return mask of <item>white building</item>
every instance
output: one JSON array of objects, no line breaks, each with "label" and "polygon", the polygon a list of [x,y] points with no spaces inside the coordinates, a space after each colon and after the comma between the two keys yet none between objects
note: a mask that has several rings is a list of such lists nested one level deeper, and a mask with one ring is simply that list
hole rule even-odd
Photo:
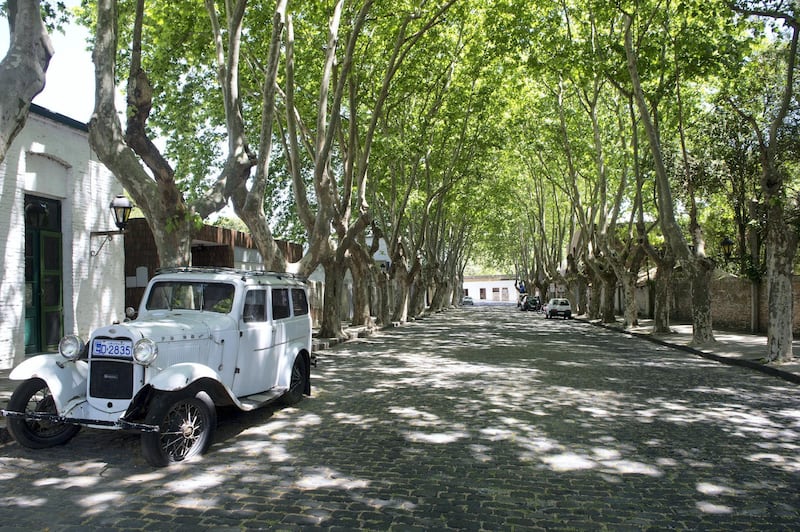
[{"label": "white building", "polygon": [[515,286],[515,279],[507,276],[495,275],[490,276],[477,276],[465,277],[463,283],[463,296],[471,296],[475,302],[516,303],[518,298],[518,292]]},{"label": "white building", "polygon": [[4,245],[0,260],[0,271],[4,272],[0,282],[0,369],[7,369],[17,364],[27,356],[55,350],[63,333],[76,333],[86,339],[92,328],[124,317],[124,249],[122,236],[91,235],[116,229],[109,207],[112,199],[124,189],[100,162],[89,146],[87,125],[32,104],[26,125],[9,148],[6,158],[0,166],[0,240]]}]

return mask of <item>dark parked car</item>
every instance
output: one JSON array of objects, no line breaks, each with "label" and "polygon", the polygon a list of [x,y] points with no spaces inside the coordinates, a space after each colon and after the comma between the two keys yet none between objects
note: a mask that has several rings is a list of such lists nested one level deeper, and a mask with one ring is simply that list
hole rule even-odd
[{"label": "dark parked car", "polygon": [[521,306],[521,310],[526,311],[537,311],[541,310],[542,305],[539,296],[529,296],[524,296]]}]

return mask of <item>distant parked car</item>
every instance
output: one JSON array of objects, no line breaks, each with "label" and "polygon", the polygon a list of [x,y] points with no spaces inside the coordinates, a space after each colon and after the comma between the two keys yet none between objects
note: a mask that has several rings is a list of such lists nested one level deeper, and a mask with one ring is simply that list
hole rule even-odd
[{"label": "distant parked car", "polygon": [[540,311],[542,307],[541,301],[539,296],[533,296],[529,295],[524,297],[521,306],[521,310],[526,311]]},{"label": "distant parked car", "polygon": [[464,296],[462,300],[462,305],[474,305],[474,301],[472,297],[470,296]]},{"label": "distant parked car", "polygon": [[553,318],[557,316],[561,316],[565,319],[571,319],[572,315],[571,306],[569,300],[561,298],[552,298],[547,304],[545,314],[545,318]]}]

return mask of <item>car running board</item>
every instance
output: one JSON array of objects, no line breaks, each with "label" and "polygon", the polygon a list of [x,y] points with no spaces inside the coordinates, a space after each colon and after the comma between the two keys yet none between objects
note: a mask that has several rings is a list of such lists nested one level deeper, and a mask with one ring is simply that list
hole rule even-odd
[{"label": "car running board", "polygon": [[285,394],[288,389],[287,387],[277,387],[265,392],[260,393],[240,398],[239,403],[242,410],[248,411],[256,409],[266,405],[267,404],[273,402]]}]

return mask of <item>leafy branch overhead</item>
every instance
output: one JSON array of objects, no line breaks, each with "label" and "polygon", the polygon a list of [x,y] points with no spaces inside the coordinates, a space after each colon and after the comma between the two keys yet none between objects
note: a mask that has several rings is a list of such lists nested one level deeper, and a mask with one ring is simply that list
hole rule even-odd
[{"label": "leafy branch overhead", "polygon": [[[99,156],[118,176],[156,230],[162,262],[178,264],[191,260],[190,238],[198,221],[230,205],[252,234],[266,267],[309,273],[321,267],[326,275],[326,306],[340,303],[345,271],[355,272],[354,285],[389,282],[420,297],[457,300],[457,282],[468,262],[516,275],[541,291],[560,290],[583,294],[577,309],[603,319],[615,320],[612,291],[623,286],[626,324],[637,320],[633,290],[640,270],[654,263],[664,284],[676,263],[692,280],[696,342],[711,341],[709,277],[722,262],[720,242],[730,235],[740,258],[726,267],[753,272],[762,264],[773,281],[793,271],[795,227],[778,219],[792,219],[797,183],[796,13],[793,1],[604,2],[599,0],[480,0],[287,2],[180,0],[173,2],[99,0],[83,19],[93,25],[97,88],[90,138]],[[289,264],[275,241],[280,236],[303,241],[306,250],[300,262]],[[386,272],[375,272],[370,260],[374,235],[382,235],[390,259]],[[421,303],[394,293],[394,317],[403,319]],[[338,307],[324,310],[323,330],[339,335]],[[118,86],[126,86],[127,108],[122,122],[114,100]],[[666,328],[670,309],[656,308]],[[368,287],[356,300],[369,300]]]}]

